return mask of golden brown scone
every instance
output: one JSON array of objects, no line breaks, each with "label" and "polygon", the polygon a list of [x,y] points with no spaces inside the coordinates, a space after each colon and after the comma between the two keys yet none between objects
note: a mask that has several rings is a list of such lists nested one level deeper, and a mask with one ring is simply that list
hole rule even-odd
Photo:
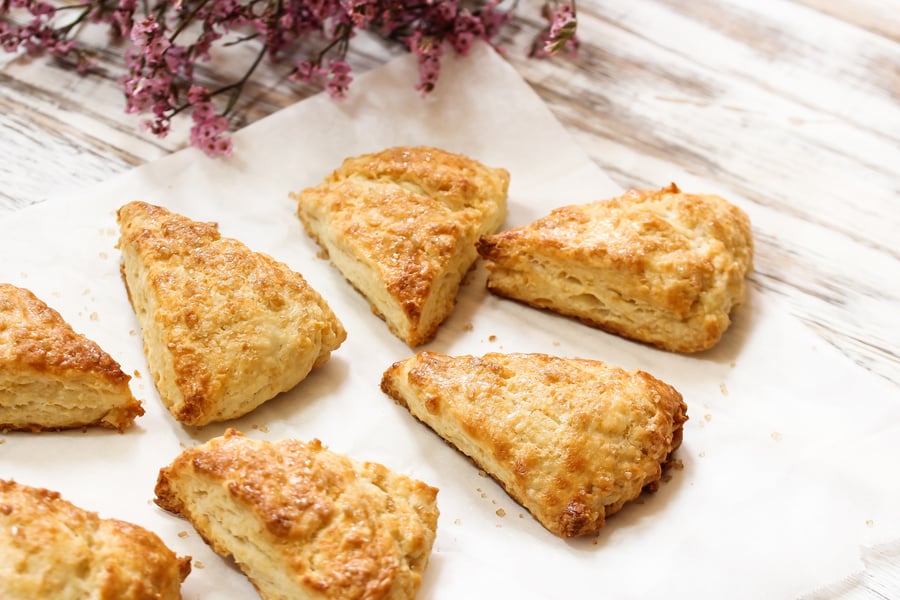
[{"label": "golden brown scone", "polygon": [[153,533],[137,525],[114,519],[102,519],[95,513],[84,510],[63,499],[57,492],[28,486],[7,480],[0,480],[0,598],[7,600],[51,599],[56,600],[173,600],[181,598],[180,586],[190,572],[190,557],[178,557]]},{"label": "golden brown scone", "polygon": [[298,214],[307,231],[329,254],[332,262],[350,283],[368,299],[374,312],[383,318],[392,332],[412,348],[434,338],[440,324],[452,313],[461,281],[477,258],[475,243],[480,236],[497,230],[505,218],[509,175],[506,170],[488,167],[468,157],[429,147],[398,147],[345,160],[321,185],[291,195],[298,203]]},{"label": "golden brown scone", "polygon": [[677,390],[642,371],[629,372],[594,360],[555,357],[542,354],[487,354],[482,357],[464,356],[454,357],[431,352],[424,352],[393,365],[385,371],[381,386],[386,393],[492,476],[548,530],[564,538],[587,534],[604,527],[605,519],[646,488],[655,489],[664,465],[681,442],[683,423],[687,420],[685,404]]},{"label": "golden brown scone", "polygon": [[743,211],[717,196],[684,194],[673,184],[658,191],[630,191],[622,196],[603,201],[560,208],[529,225],[481,238],[477,251],[487,260],[488,288],[496,294],[578,318],[584,323],[670,351],[695,352],[715,346],[730,323],[730,314],[743,300],[746,274],[752,269],[753,244],[749,220]]},{"label": "golden brown scone", "polygon": [[186,517],[219,555],[232,556],[265,600],[345,600],[410,599],[416,596],[438,527],[437,489],[394,472],[379,464],[359,461],[329,451],[317,440],[307,443],[295,439],[272,442],[252,440],[229,428],[225,435],[185,451],[159,473],[156,503],[163,508]]},{"label": "golden brown scone", "polygon": [[141,403],[134,398],[129,387],[130,377],[121,370],[120,365],[94,342],[75,332],[59,313],[48,306],[28,290],[0,282],[0,430],[38,431],[77,428],[97,425],[122,431],[132,424],[135,418],[144,413]]},{"label": "golden brown scone", "polygon": [[118,209],[123,276],[133,308],[141,325],[145,355],[161,399],[175,418],[186,425],[200,425],[240,417],[303,380],[313,368],[323,365],[346,338],[345,329],[319,294],[297,273],[268,255],[253,252],[237,240],[221,237],[215,224],[196,222],[158,206],[133,201]]}]

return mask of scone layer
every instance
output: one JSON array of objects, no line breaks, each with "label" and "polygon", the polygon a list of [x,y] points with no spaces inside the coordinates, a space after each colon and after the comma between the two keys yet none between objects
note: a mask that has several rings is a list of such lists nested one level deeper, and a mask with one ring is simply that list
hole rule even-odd
[{"label": "scone layer", "polygon": [[383,318],[392,332],[412,347],[429,341],[453,310],[461,280],[477,258],[475,243],[480,236],[495,231],[505,219],[508,171],[488,167],[470,158],[431,147],[400,147],[348,159],[320,185],[292,195],[298,202],[298,214],[307,231],[328,253],[332,262],[350,283],[368,299],[374,312]]},{"label": "scone layer", "polygon": [[306,443],[294,439],[271,442],[252,440],[231,429],[224,436],[182,453],[172,464],[160,471],[156,491],[159,506],[186,517],[217,553],[232,557],[266,600],[413,599],[420,585],[434,539],[437,523],[436,488],[395,473],[378,463],[360,462],[326,450],[318,440]]},{"label": "scone layer", "polygon": [[161,399],[176,419],[191,426],[240,417],[303,380],[312,369],[323,364],[346,337],[345,329],[319,294],[298,273],[267,255],[251,251],[238,240],[221,237],[214,224],[196,222],[157,206],[133,201],[118,210],[124,278],[134,310],[141,325],[145,354]]},{"label": "scone layer", "polygon": [[93,341],[75,332],[62,316],[26,289],[0,283],[0,429],[34,431],[76,428],[97,425],[122,431],[144,412],[140,402],[133,397],[128,384],[130,377],[122,371],[120,365]]},{"label": "scone layer", "polygon": [[641,371],[629,372],[594,360],[562,358],[539,354],[488,354],[482,357],[464,356],[455,357],[424,351],[413,357],[396,363],[384,372],[381,389],[491,475],[548,530],[563,537],[584,535],[603,527],[606,518],[660,479],[663,466],[681,442],[682,424],[687,419],[685,402],[674,388]]},{"label": "scone layer", "polygon": [[190,557],[178,557],[153,533],[134,524],[113,519],[103,519],[62,499],[58,493],[0,479],[0,598],[7,600],[51,599],[56,600],[176,600],[181,598],[180,585],[190,571]]},{"label": "scone layer", "polygon": [[497,294],[576,318],[591,325],[671,351],[694,352],[715,346],[730,324],[730,313],[743,302],[746,275],[752,268],[753,245],[749,220],[741,210],[718,196],[683,194],[674,184],[659,191],[631,191],[620,197],[594,203],[562,207],[527,226],[484,237],[477,248],[486,261],[489,289]]}]

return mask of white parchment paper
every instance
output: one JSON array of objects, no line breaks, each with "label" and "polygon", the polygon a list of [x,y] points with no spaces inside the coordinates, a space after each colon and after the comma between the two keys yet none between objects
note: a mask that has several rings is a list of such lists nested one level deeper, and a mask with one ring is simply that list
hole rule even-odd
[{"label": "white parchment paper", "polygon": [[[416,78],[414,58],[405,56],[358,78],[344,103],[317,95],[238,132],[234,159],[212,160],[190,148],[72,197],[61,197],[0,219],[0,279],[29,288],[121,362],[148,413],[124,434],[105,431],[0,435],[0,477],[57,490],[79,506],[151,528],[176,552],[194,557],[194,569],[183,588],[186,599],[253,598],[256,592],[234,565],[213,553],[186,522],[151,504],[157,472],[184,448],[220,435],[228,425],[260,439],[319,438],[333,450],[383,464],[440,488],[438,535],[420,596],[433,599],[606,597],[611,598],[791,598],[860,569],[859,548],[900,537],[900,404],[886,384],[846,360],[788,316],[781,303],[751,285],[749,297],[719,347],[699,355],[683,356],[660,351],[486,294],[481,266],[467,277],[456,311],[427,349],[456,354],[522,350],[587,357],[649,372],[677,387],[687,400],[690,418],[678,456],[684,464],[658,490],[627,506],[596,536],[566,542],[548,533],[490,479],[378,390],[384,368],[413,353],[392,335],[304,233],[287,193],[317,183],[345,157],[398,144],[429,144],[464,153],[512,172],[507,227],[526,224],[559,205],[600,199],[621,192],[578,148],[512,67],[484,46],[468,60],[447,59],[436,93],[424,100],[412,89]],[[160,204],[194,219],[219,222],[221,232],[291,265],[326,298],[350,334],[329,363],[296,387],[240,420],[199,428],[181,427],[162,407],[147,371],[138,328],[120,279],[115,209],[134,198]]]}]

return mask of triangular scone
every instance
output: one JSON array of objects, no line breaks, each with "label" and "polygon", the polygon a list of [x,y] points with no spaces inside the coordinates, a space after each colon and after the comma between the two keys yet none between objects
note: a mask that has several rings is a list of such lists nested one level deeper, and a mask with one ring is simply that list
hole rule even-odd
[{"label": "triangular scone", "polygon": [[75,332],[57,311],[49,307],[28,290],[0,282],[0,429],[34,431],[78,428],[97,425],[122,431],[132,424],[136,417],[144,414],[141,403],[134,398],[129,387],[130,377],[122,371],[120,365],[94,342]]},{"label": "triangular scone", "polygon": [[101,519],[96,513],[84,510],[63,499],[57,492],[0,479],[0,598],[7,600],[51,599],[56,600],[179,600],[181,584],[191,571],[190,557],[180,557],[170,550],[157,535],[137,525],[114,519]]},{"label": "triangular scone", "polygon": [[509,175],[506,170],[488,167],[470,158],[431,147],[399,147],[348,159],[320,185],[292,195],[298,202],[298,213],[307,231],[328,253],[332,262],[350,283],[368,299],[374,312],[383,318],[392,332],[411,347],[425,343],[435,336],[439,325],[452,313],[462,279],[477,258],[475,243],[480,236],[496,231],[505,219]]},{"label": "triangular scone", "polygon": [[385,371],[381,385],[384,391],[497,480],[515,500],[531,512],[544,527],[563,538],[589,534],[605,525],[605,519],[640,494],[644,488],[654,489],[672,452],[680,446],[687,407],[678,391],[642,371],[631,372],[593,360],[555,357],[542,354],[488,354],[482,357],[464,356],[455,357],[422,351],[414,357],[396,363]]},{"label": "triangular scone", "polygon": [[251,251],[241,242],[220,236],[215,224],[197,222],[154,205],[133,201],[118,210],[123,275],[135,313],[141,326],[146,358],[161,399],[176,419],[187,425],[200,425],[240,417],[303,380],[312,369],[323,364],[346,337],[345,329],[320,295],[298,273],[267,255]]},{"label": "triangular scone", "polygon": [[527,226],[481,238],[478,247],[488,270],[488,287],[493,293],[578,318],[587,324],[671,351],[694,352],[713,347],[730,324],[730,313],[743,301],[746,275],[752,268],[753,244],[749,219],[740,209],[717,196],[684,194],[673,184],[661,190],[633,191],[609,200],[560,208]]},{"label": "triangular scone", "polygon": [[418,589],[432,549],[439,514],[436,502],[437,489],[392,471],[377,463],[361,462],[325,449],[317,439],[307,443],[298,440],[256,441],[230,429],[223,436],[186,451],[159,472],[155,502],[163,508],[186,517],[216,552],[233,558],[265,600],[412,600]]}]

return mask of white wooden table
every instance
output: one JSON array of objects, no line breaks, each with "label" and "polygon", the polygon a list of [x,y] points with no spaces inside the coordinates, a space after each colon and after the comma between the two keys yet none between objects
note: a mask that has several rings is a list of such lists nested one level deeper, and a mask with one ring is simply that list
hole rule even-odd
[{"label": "white wooden table", "polygon": [[[658,187],[674,179],[683,189],[714,192],[755,205],[756,270],[749,279],[759,292],[783,296],[795,316],[851,360],[900,389],[900,0],[700,0],[583,0],[579,4],[580,54],[545,60],[527,59],[527,49],[541,24],[538,1],[522,1],[515,22],[505,30],[502,44],[510,60],[589,154],[622,187]],[[137,132],[136,117],[124,114],[123,96],[114,80],[121,71],[120,52],[105,48],[101,37],[96,43],[102,74],[84,78],[55,61],[0,55],[0,216],[73,189],[85,187],[186,146],[183,128],[162,141]],[[239,124],[247,124],[319,90],[288,86],[276,70],[263,70],[245,92],[238,113]],[[882,552],[863,551],[870,569],[853,581],[815,597],[900,598],[900,565]],[[399,51],[371,39],[359,38],[349,60],[358,73],[380,64]],[[209,76],[230,79],[236,74],[224,67]]]}]

